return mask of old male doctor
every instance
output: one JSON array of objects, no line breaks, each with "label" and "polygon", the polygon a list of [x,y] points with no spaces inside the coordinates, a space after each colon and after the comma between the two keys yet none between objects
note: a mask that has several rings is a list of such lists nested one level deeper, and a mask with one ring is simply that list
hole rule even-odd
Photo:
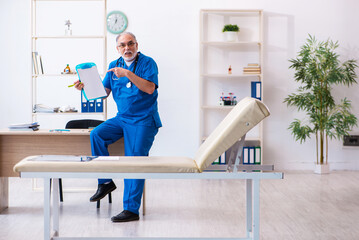
[{"label": "old male doctor", "polygon": [[[103,81],[104,86],[108,97],[111,92],[116,103],[118,111],[117,115],[101,124],[92,131],[90,136],[91,140],[92,155],[97,156],[109,156],[108,145],[113,143],[123,137],[124,138],[125,156],[148,156],[149,152],[159,128],[162,126],[158,111],[157,103],[158,91],[158,70],[156,62],[151,58],[138,51],[138,43],[134,34],[128,32],[124,32],[117,36],[116,41],[117,45],[117,49],[121,56],[119,59],[112,61],[109,65],[109,69]],[[114,222],[125,222],[139,220],[139,212],[145,179],[124,179],[123,207],[123,211],[110,219]],[[109,193],[115,190],[116,186],[112,179],[99,179],[97,192],[90,199],[91,202],[95,202],[103,198]],[[77,80],[74,86],[79,90],[83,89],[83,84]]]}]

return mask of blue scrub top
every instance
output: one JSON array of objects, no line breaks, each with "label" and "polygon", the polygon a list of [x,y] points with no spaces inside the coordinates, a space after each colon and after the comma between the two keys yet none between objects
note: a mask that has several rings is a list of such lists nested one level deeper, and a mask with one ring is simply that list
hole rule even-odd
[{"label": "blue scrub top", "polygon": [[[130,88],[125,87],[130,80],[126,77],[122,77],[117,80],[112,80],[117,78],[113,72],[108,72],[103,81],[104,86],[112,91],[112,94],[117,106],[118,111],[117,116],[121,118],[125,122],[130,124],[146,126],[154,126],[158,128],[162,126],[158,111],[157,103],[158,93],[157,89],[158,87],[158,70],[156,62],[151,58],[139,52],[139,56],[135,74],[140,77],[152,82],[156,85],[155,91],[151,95],[140,90],[132,83]],[[120,67],[133,71],[135,60],[128,68],[123,59],[120,59],[117,66],[116,66],[117,60],[112,61],[109,65],[109,69],[116,67]]]}]

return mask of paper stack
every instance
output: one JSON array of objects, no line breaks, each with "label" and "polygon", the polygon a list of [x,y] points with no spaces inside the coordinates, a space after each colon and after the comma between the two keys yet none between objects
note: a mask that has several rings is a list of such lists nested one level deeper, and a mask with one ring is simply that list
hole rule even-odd
[{"label": "paper stack", "polygon": [[37,122],[33,122],[33,123],[14,124],[11,124],[8,128],[10,129],[8,130],[27,131],[32,131],[30,130],[34,131],[39,130],[39,126],[40,126]]},{"label": "paper stack", "polygon": [[58,112],[59,108],[57,107],[54,108],[52,107],[47,106],[43,104],[35,104],[33,110],[34,114],[35,112],[42,113],[49,113]]}]

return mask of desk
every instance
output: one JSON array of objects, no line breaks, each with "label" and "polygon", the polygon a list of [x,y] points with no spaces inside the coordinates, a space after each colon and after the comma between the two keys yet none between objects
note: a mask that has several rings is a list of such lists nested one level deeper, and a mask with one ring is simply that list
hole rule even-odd
[{"label": "desk", "polygon": [[[36,155],[91,155],[90,134],[89,129],[72,129],[68,132],[51,132],[47,129],[43,129],[36,131],[10,131],[6,129],[0,131],[0,212],[8,207],[8,177],[18,177],[17,173],[13,172],[14,165],[27,156]],[[110,154],[119,156],[124,155],[124,145],[123,139],[109,146]]]}]

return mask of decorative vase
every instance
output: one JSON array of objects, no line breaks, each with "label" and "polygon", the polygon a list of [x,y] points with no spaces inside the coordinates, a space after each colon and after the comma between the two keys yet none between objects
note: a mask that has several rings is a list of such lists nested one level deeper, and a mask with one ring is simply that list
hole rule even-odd
[{"label": "decorative vase", "polygon": [[315,164],[315,166],[314,173],[319,174],[329,174],[330,170],[329,164]]},{"label": "decorative vase", "polygon": [[237,40],[238,36],[238,32],[230,31],[226,31],[228,32],[224,32],[224,37],[225,41],[230,42],[238,41]]}]

